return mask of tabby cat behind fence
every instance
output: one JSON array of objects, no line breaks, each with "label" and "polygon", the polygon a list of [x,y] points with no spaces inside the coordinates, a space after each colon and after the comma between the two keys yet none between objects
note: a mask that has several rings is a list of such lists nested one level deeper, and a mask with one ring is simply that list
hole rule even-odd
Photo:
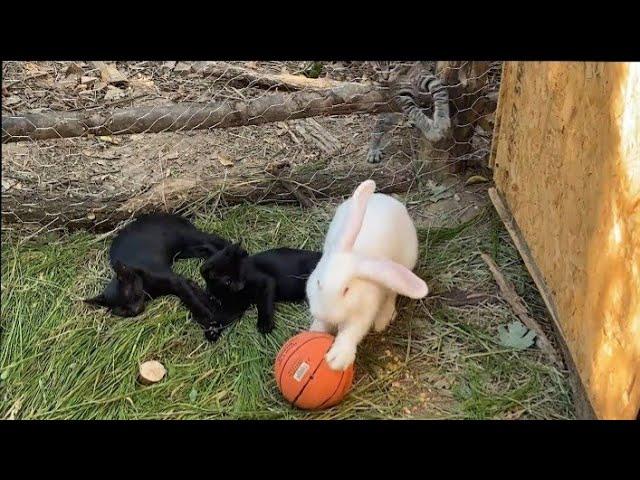
[{"label": "tabby cat behind fence", "polygon": [[[385,113],[379,115],[374,127],[367,157],[367,161],[371,163],[381,162],[386,144],[385,139],[392,128],[396,126],[404,119],[408,120],[409,124],[419,130],[429,142],[434,143],[443,139],[450,133],[451,125],[449,106],[449,96],[446,88],[435,74],[435,62],[415,62],[411,63],[374,61],[370,62],[375,72],[375,82],[389,89],[391,97],[401,107],[401,112]],[[429,118],[425,112],[426,107],[432,107],[433,117]]]}]

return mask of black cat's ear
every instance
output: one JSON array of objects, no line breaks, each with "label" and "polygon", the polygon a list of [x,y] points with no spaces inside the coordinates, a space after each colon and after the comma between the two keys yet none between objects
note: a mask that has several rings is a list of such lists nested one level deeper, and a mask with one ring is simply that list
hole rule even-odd
[{"label": "black cat's ear", "polygon": [[234,252],[237,258],[243,258],[248,255],[247,251],[243,248],[242,244],[242,240],[240,240],[234,244]]},{"label": "black cat's ear", "polygon": [[122,281],[132,280],[135,276],[135,270],[125,265],[119,261],[115,261],[113,265],[114,272],[115,272],[119,280]]},{"label": "black cat's ear", "polygon": [[126,266],[121,262],[117,259],[113,264],[113,269],[115,273],[120,274],[125,274],[127,270]]},{"label": "black cat's ear", "polygon": [[82,301],[88,304],[103,307],[107,307],[108,305],[107,301],[103,294],[101,294],[93,298],[85,299]]},{"label": "black cat's ear", "polygon": [[205,279],[209,278],[209,273],[212,269],[216,262],[214,256],[210,256],[207,260],[204,261],[200,268],[200,272],[201,274]]}]

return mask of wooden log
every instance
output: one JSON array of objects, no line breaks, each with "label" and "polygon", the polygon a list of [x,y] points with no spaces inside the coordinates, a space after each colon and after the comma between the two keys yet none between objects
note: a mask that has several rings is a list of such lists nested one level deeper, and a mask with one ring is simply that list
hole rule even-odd
[{"label": "wooden log", "polygon": [[361,181],[370,178],[375,179],[379,192],[396,193],[406,192],[416,182],[412,163],[389,162],[374,167],[361,160],[355,161],[344,160],[331,165],[321,160],[307,162],[293,167],[287,162],[274,162],[261,168],[245,167],[241,163],[229,168],[219,168],[206,173],[189,174],[163,179],[144,191],[128,192],[113,180],[114,190],[125,192],[114,195],[101,195],[90,192],[75,193],[71,196],[59,191],[51,193],[46,185],[40,186],[35,178],[31,184],[24,178],[22,188],[4,190],[2,198],[2,219],[5,224],[17,223],[40,227],[46,224],[48,229],[59,227],[71,230],[88,228],[97,231],[106,231],[121,221],[142,213],[154,211],[176,211],[187,206],[215,200],[222,204],[231,205],[247,202],[258,203],[301,203],[307,207],[312,206],[314,199],[347,197]]},{"label": "wooden log", "polygon": [[384,90],[356,84],[347,84],[341,87],[320,92],[300,91],[288,94],[275,93],[244,101],[223,101],[210,104],[179,104],[168,106],[143,107],[117,110],[111,114],[84,112],[58,112],[36,113],[2,117],[2,143],[25,140],[38,140],[96,135],[112,135],[169,132],[223,128],[262,124],[316,116],[344,115],[358,113],[377,113],[396,110],[398,106],[388,100]]},{"label": "wooden log", "polygon": [[348,83],[334,80],[327,78],[310,78],[300,75],[296,75],[287,73],[275,74],[265,72],[261,72],[245,67],[229,64],[231,63],[215,61],[217,62],[202,62],[194,66],[195,70],[203,76],[208,79],[220,80],[224,79],[227,84],[238,87],[247,87],[274,88],[285,91],[308,90],[324,90],[346,86]]}]

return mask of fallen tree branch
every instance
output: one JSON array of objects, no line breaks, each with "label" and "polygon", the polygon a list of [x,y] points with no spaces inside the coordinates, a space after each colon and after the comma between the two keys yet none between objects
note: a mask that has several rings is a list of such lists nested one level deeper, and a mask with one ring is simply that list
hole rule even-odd
[{"label": "fallen tree branch", "polygon": [[537,336],[537,345],[551,360],[557,366],[561,367],[562,363],[557,355],[553,346],[542,329],[534,319],[529,316],[527,309],[523,300],[517,293],[513,285],[504,277],[491,257],[485,253],[481,253],[482,258],[489,268],[504,298],[511,307],[516,315],[527,328],[535,332]]},{"label": "fallen tree branch", "polygon": [[226,62],[204,62],[196,67],[197,72],[206,78],[216,77],[216,79],[226,79],[228,84],[233,86],[248,87],[273,88],[289,91],[304,90],[324,90],[341,87],[350,84],[347,82],[342,82],[325,78],[311,78],[299,75],[285,73],[279,74],[274,74],[257,71],[249,68],[233,65]]},{"label": "fallen tree branch", "polygon": [[303,193],[299,187],[297,187],[291,182],[278,177],[279,183],[297,199],[302,208],[310,208],[314,205],[312,201]]},{"label": "fallen tree branch", "polygon": [[301,91],[288,94],[274,93],[245,101],[225,101],[209,104],[180,104],[168,106],[143,107],[118,110],[112,114],[81,112],[58,112],[36,113],[2,117],[2,143],[25,140],[37,140],[74,137],[89,135],[113,135],[185,131],[255,125],[318,116],[343,115],[357,113],[375,113],[398,110],[396,104],[388,100],[383,90],[356,84],[347,84],[337,88],[320,92]]},{"label": "fallen tree branch", "polygon": [[[21,189],[9,188],[2,193],[2,215],[3,227],[13,224],[35,227],[48,224],[52,228],[62,227],[70,230],[87,229],[103,232],[111,229],[120,222],[142,213],[157,211],[176,212],[183,208],[216,200],[225,205],[248,203],[299,203],[306,207],[314,206],[312,198],[338,198],[350,195],[357,184],[369,178],[375,179],[379,191],[386,193],[400,193],[408,191],[415,182],[415,174],[411,163],[387,162],[373,168],[367,162],[346,160],[328,165],[324,159],[293,166],[287,161],[274,162],[260,168],[246,167],[241,163],[229,168],[221,168],[212,161],[207,171],[164,178],[142,190],[132,191],[122,183],[123,179],[117,176],[110,177],[100,184],[99,192],[89,191],[66,192],[64,184],[51,192],[50,185],[38,183],[38,178],[23,178]],[[115,194],[105,194],[109,191],[119,192]]]}]

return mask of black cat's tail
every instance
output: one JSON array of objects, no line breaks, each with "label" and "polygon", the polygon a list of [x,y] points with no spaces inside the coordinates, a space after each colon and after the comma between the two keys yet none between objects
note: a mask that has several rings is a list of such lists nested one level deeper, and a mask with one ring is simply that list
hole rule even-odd
[{"label": "black cat's tail", "polygon": [[106,306],[105,302],[105,298],[103,294],[101,294],[95,297],[84,299],[82,301],[87,304],[95,306],[103,307]]}]

